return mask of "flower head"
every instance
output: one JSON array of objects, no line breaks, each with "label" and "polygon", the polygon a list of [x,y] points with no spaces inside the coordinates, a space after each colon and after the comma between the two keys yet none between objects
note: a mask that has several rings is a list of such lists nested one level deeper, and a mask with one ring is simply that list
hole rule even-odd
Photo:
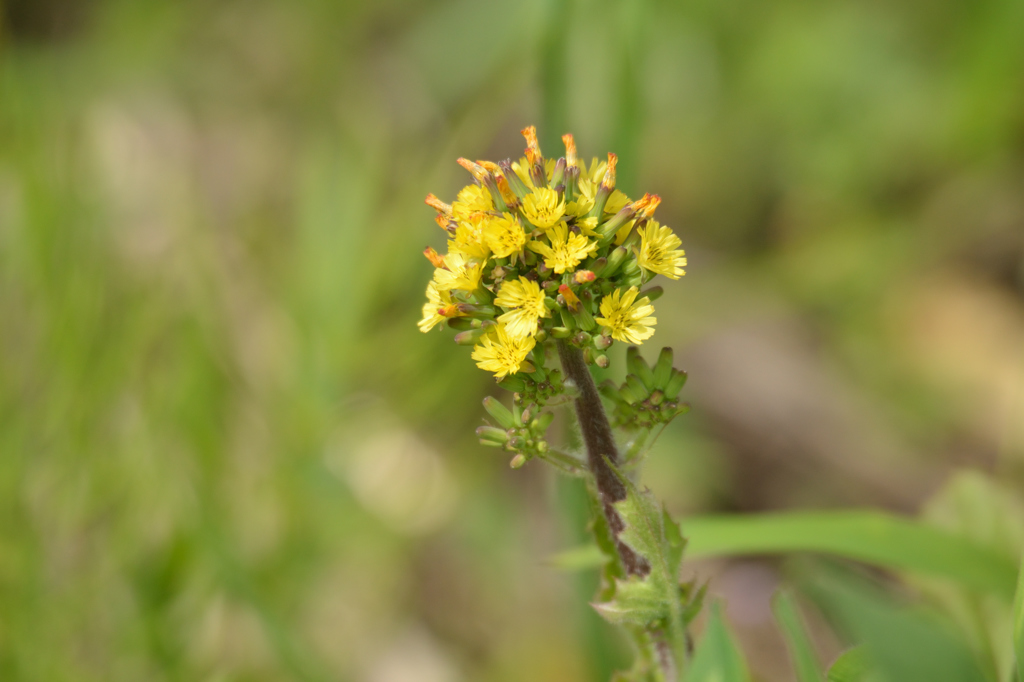
[{"label": "flower head", "polygon": [[489,191],[484,187],[477,185],[468,185],[459,192],[456,200],[451,206],[451,211],[457,220],[466,220],[475,213],[491,211],[493,207],[493,201]]},{"label": "flower head", "polygon": [[639,291],[637,287],[631,287],[623,294],[620,288],[603,298],[600,305],[601,317],[595,318],[598,323],[609,330],[614,339],[638,345],[653,335],[656,318],[651,316],[655,309],[646,296],[636,301]]},{"label": "flower head", "polygon": [[651,220],[640,230],[641,242],[637,258],[638,264],[645,269],[672,279],[678,279],[686,273],[683,268],[687,263],[684,250],[677,248],[681,245],[681,241],[670,228],[660,225],[657,221]]},{"label": "flower head", "polygon": [[539,317],[548,317],[550,313],[545,303],[545,294],[536,282],[521,277],[517,280],[505,281],[493,303],[507,311],[498,318],[499,322],[504,324],[507,332],[510,336],[516,337],[533,336],[537,330]]},{"label": "flower head", "polygon": [[487,245],[496,257],[504,258],[521,251],[526,242],[526,235],[517,217],[505,212],[501,218],[492,217],[484,223],[482,230],[483,237]]},{"label": "flower head", "polygon": [[440,314],[440,310],[453,304],[450,292],[439,290],[435,281],[429,281],[426,292],[427,302],[423,305],[422,312],[423,318],[418,322],[418,326],[421,332],[427,333],[436,325],[448,316]]},{"label": "flower head", "polygon": [[[572,135],[564,135],[565,158],[543,158],[535,127],[522,130],[527,146],[524,158],[490,161],[459,158],[458,163],[472,174],[475,182],[461,189],[452,205],[431,194],[426,197],[447,240],[448,252],[443,255],[429,247],[423,253],[435,269],[419,326],[425,332],[447,319],[459,345],[474,345],[472,356],[479,366],[501,378],[517,374],[508,384],[523,396],[551,396],[551,383],[543,366],[547,346],[556,340],[582,349],[585,360],[606,367],[609,361],[605,351],[614,339],[637,344],[653,336],[655,323],[650,297],[641,296],[638,289],[656,274],[675,279],[683,275],[686,261],[678,236],[652,219],[661,198],[649,193],[634,202],[616,187],[618,158],[614,153],[586,163],[580,158]],[[537,347],[530,358],[539,365],[535,369],[526,358]]]},{"label": "flower head", "polygon": [[556,224],[565,213],[565,201],[559,199],[558,192],[549,188],[543,187],[534,189],[532,193],[523,198],[522,205],[522,210],[529,221],[540,229],[548,228]]},{"label": "flower head", "polygon": [[475,346],[471,356],[480,368],[494,373],[496,378],[501,379],[510,374],[521,372],[532,372],[536,369],[526,358],[537,342],[533,336],[517,337],[509,334],[504,324],[499,323],[494,326],[481,338],[479,343]]},{"label": "flower head", "polygon": [[591,254],[598,246],[597,242],[592,242],[585,236],[581,234],[570,233],[566,224],[561,222],[549,231],[546,236],[550,239],[550,245],[540,241],[531,241],[526,245],[529,249],[542,255],[546,266],[558,274],[574,269],[580,262]]},{"label": "flower head", "polygon": [[482,274],[482,264],[473,262],[462,253],[457,251],[452,251],[444,257],[445,267],[436,269],[434,273],[434,281],[439,291],[461,290],[468,292],[473,292],[478,288]]}]

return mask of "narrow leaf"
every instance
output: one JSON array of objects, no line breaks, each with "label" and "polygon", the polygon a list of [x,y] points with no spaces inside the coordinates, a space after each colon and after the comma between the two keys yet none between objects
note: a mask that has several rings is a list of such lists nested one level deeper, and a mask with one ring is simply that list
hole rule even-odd
[{"label": "narrow leaf", "polygon": [[787,591],[781,591],[776,594],[772,604],[773,611],[785,638],[797,677],[798,682],[823,682],[824,678],[811,641],[808,635],[795,600],[791,593]]},{"label": "narrow leaf", "polygon": [[745,516],[717,516],[688,519],[685,529],[688,540],[687,552],[691,558],[753,554],[774,554],[801,551],[829,553],[892,569],[908,570],[952,580],[975,590],[994,593],[1008,600],[1013,596],[1017,570],[1014,561],[1002,553],[959,536],[915,521],[875,511],[781,513]]},{"label": "narrow leaf", "polygon": [[865,651],[863,646],[858,646],[849,649],[841,654],[832,665],[828,673],[827,682],[863,682],[867,679],[869,668]]},{"label": "narrow leaf", "polygon": [[1016,592],[1013,604],[1013,632],[1014,650],[1017,668],[1017,676],[1019,681],[1024,681],[1024,558],[1022,560],[1018,576]]},{"label": "narrow leaf", "polygon": [[749,682],[749,675],[746,664],[739,649],[723,620],[719,605],[715,604],[710,610],[710,616],[707,628],[697,648],[685,678],[685,682]]},{"label": "narrow leaf", "polygon": [[881,678],[889,682],[973,682],[987,679],[967,644],[960,639],[949,625],[932,614],[916,609],[895,605],[891,596],[865,584],[863,580],[829,571],[817,576],[805,586],[828,616],[854,641],[863,642],[871,663],[876,665]]}]

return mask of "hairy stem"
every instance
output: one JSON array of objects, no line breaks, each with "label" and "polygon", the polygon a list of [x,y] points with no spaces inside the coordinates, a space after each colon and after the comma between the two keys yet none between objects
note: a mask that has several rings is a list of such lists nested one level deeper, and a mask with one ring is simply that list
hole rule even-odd
[{"label": "hairy stem", "polygon": [[624,528],[624,523],[613,504],[626,498],[626,488],[608,463],[619,465],[619,456],[610,425],[594,381],[579,349],[559,339],[557,346],[564,374],[576,384],[580,394],[575,401],[575,407],[587,453],[587,465],[594,477],[605,517],[616,540],[616,548],[623,567],[627,575],[646,576],[651,570],[648,561],[617,538]]}]

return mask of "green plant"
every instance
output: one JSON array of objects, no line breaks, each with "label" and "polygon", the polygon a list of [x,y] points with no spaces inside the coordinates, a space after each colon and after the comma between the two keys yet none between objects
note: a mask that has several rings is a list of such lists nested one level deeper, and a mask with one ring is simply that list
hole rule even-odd
[{"label": "green plant", "polygon": [[[615,188],[617,157],[610,153],[607,162],[579,163],[572,135],[565,135],[566,155],[556,160],[543,158],[533,127],[525,129],[526,157],[516,162],[459,161],[475,178],[450,206],[431,194],[426,199],[449,238],[447,255],[425,250],[435,268],[419,328],[426,333],[442,322],[456,331],[455,342],[473,347],[472,358],[514,394],[510,408],[491,396],[483,404],[493,422],[476,430],[482,444],[508,451],[514,469],[536,458],[587,482],[595,544],[556,557],[556,566],[600,569],[603,580],[593,606],[606,620],[621,627],[637,652],[634,666],[614,679],[640,681],[732,682],[750,679],[748,668],[716,605],[710,612],[702,637],[694,648],[688,628],[703,606],[705,589],[678,580],[684,547],[694,556],[812,552],[838,556],[905,573],[932,600],[907,603],[852,572],[827,565],[807,572],[799,584],[847,639],[858,643],[826,670],[819,661],[794,596],[779,593],[773,606],[800,682],[878,680],[883,682],[1005,680],[1012,660],[1022,661],[1024,597],[1014,558],[1021,548],[1001,545],[975,528],[942,527],[943,507],[963,508],[936,497],[937,518],[917,521],[873,511],[811,512],[691,519],[687,522],[688,544],[675,520],[634,480],[651,443],[668,423],[688,409],[678,399],[687,375],[673,367],[673,351],[665,347],[651,367],[633,344],[627,349],[625,382],[595,384],[590,367],[608,368],[608,350],[615,341],[640,344],[655,333],[654,302],[661,287],[645,287],[656,274],[678,279],[686,262],[678,237],[652,218],[661,198],[647,194],[635,202]],[[573,402],[583,450],[550,446],[547,433],[557,407]],[[946,498],[967,495],[967,504],[984,507],[982,517],[997,517],[1000,497],[982,480],[948,489]],[[1014,652],[994,643],[1011,640],[1009,630],[998,626],[1000,612],[1008,623],[1012,598]],[[957,623],[955,605],[965,606],[976,617]]]}]

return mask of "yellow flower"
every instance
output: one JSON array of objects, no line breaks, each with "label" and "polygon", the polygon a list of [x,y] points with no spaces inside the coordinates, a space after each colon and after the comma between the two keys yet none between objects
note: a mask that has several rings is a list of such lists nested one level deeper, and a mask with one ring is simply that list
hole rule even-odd
[{"label": "yellow flower", "polygon": [[600,306],[601,317],[595,318],[598,323],[609,330],[614,339],[638,345],[655,334],[653,327],[657,321],[655,317],[650,316],[655,310],[646,296],[637,301],[635,299],[639,292],[638,287],[630,287],[623,295],[620,288],[602,299]]},{"label": "yellow flower", "polygon": [[548,228],[556,224],[565,213],[565,204],[564,199],[560,201],[558,194],[555,190],[548,188],[535,188],[532,193],[523,198],[522,205],[522,211],[530,222],[541,229]]},{"label": "yellow flower", "polygon": [[683,268],[687,263],[684,250],[678,248],[681,244],[681,240],[668,227],[660,225],[657,221],[651,220],[641,231],[641,243],[637,256],[637,262],[644,269],[676,280],[685,274]]},{"label": "yellow flower", "polygon": [[466,220],[474,213],[491,211],[493,207],[492,197],[487,189],[478,185],[468,185],[459,192],[456,200],[452,205],[452,212],[457,219]]},{"label": "yellow flower", "polygon": [[487,245],[497,258],[503,258],[519,252],[526,243],[526,235],[517,218],[509,213],[504,213],[501,218],[491,218],[485,222],[482,229],[483,237]]},{"label": "yellow flower", "polygon": [[479,285],[482,274],[482,264],[473,262],[460,252],[451,252],[444,257],[445,267],[436,269],[434,273],[434,280],[438,290],[446,292],[457,289],[469,292],[475,291]]},{"label": "yellow flower", "polygon": [[[581,196],[569,205],[575,204],[576,215],[586,215],[593,207],[595,196],[600,184],[600,180],[594,181],[582,178],[578,182],[578,186]],[[607,200],[603,210],[604,214],[615,214],[631,202],[628,196],[616,189],[612,191]],[[571,213],[568,206],[566,211]],[[604,164],[605,169],[608,164]]]},{"label": "yellow flower", "polygon": [[550,268],[556,273],[560,274],[573,269],[597,248],[597,242],[591,242],[582,234],[569,233],[566,223],[562,222],[557,225],[547,233],[551,244],[546,244],[542,241],[530,241],[526,247],[544,256],[545,265]]},{"label": "yellow flower", "polygon": [[475,213],[464,220],[460,220],[457,225],[454,239],[448,242],[449,252],[453,253],[457,252],[469,259],[485,261],[490,254],[490,250],[483,236],[484,227],[491,217],[484,213]]},{"label": "yellow flower", "polygon": [[494,373],[496,378],[501,379],[510,374],[521,372],[532,372],[536,369],[526,358],[537,342],[533,336],[518,338],[509,334],[504,324],[499,323],[490,329],[487,334],[482,337],[479,343],[475,346],[471,356],[480,368]]},{"label": "yellow flower", "polygon": [[620,245],[624,242],[631,232],[637,220],[633,219],[626,222],[615,234],[614,242],[616,246]]},{"label": "yellow flower", "polygon": [[446,318],[445,316],[440,314],[439,310],[453,304],[450,292],[439,290],[435,282],[431,280],[428,284],[426,292],[427,300],[422,309],[423,318],[419,321],[418,326],[421,332],[429,332],[433,327]]},{"label": "yellow flower", "polygon": [[574,200],[566,204],[566,214],[581,217],[585,216],[592,210],[594,203],[594,199],[592,195],[588,197],[583,193]]},{"label": "yellow flower", "polygon": [[606,203],[604,209],[604,213],[613,214],[617,213],[628,204],[632,202],[627,195],[616,189],[617,190],[613,190]]},{"label": "yellow flower", "polygon": [[545,304],[545,294],[536,282],[521,277],[517,280],[511,280],[503,283],[494,304],[508,310],[498,318],[499,322],[503,323],[507,332],[510,336],[518,338],[535,334],[537,330],[539,317],[547,317],[551,314]]},{"label": "yellow flower", "polygon": [[579,228],[582,234],[591,237],[595,237],[599,234],[596,229],[599,220],[595,217],[590,217],[577,220],[576,224]]}]

